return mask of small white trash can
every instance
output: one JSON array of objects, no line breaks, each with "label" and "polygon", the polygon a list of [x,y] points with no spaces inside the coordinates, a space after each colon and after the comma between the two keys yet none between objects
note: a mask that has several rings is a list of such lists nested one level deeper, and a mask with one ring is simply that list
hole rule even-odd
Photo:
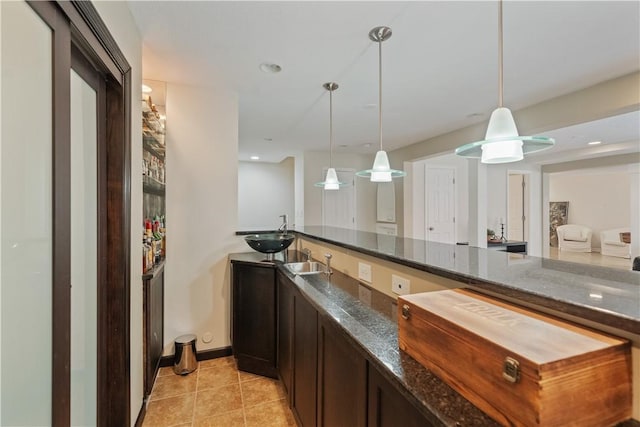
[{"label": "small white trash can", "polygon": [[196,335],[189,334],[177,337],[174,342],[175,348],[174,362],[173,369],[175,374],[180,375],[186,375],[197,369],[196,350],[195,344],[197,339]]}]

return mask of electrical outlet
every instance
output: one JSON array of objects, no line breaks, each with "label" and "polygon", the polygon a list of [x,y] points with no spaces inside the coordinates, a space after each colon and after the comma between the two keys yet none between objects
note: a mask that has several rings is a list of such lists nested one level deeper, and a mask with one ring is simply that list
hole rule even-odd
[{"label": "electrical outlet", "polygon": [[372,283],[371,265],[359,262],[358,265],[358,275],[359,279],[364,281],[368,283]]},{"label": "electrical outlet", "polygon": [[392,291],[399,295],[405,295],[410,293],[410,282],[409,280],[396,275],[392,275]]}]

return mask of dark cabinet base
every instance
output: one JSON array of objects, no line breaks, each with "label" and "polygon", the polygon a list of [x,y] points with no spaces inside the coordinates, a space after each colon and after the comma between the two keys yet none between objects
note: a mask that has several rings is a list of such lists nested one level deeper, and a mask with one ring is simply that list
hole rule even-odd
[{"label": "dark cabinet base", "polygon": [[298,292],[294,297],[294,305],[293,309],[294,317],[293,340],[293,386],[292,409],[300,425],[307,427],[316,427],[317,369],[318,348],[317,343],[317,333],[318,317],[316,309],[303,297]]},{"label": "dark cabinet base", "polygon": [[433,425],[407,400],[401,395],[399,391],[374,368],[370,364],[368,372],[369,376],[368,399],[368,427],[394,427],[398,426],[409,427],[427,427]]},{"label": "dark cabinet base", "polygon": [[232,262],[232,344],[233,352],[239,370],[270,377],[277,378],[276,352],[276,269],[274,264],[255,264],[236,262]]},{"label": "dark cabinet base", "polygon": [[294,290],[293,286],[287,278],[279,271],[277,278],[277,363],[278,373],[284,387],[287,396],[289,404],[291,404],[293,374],[293,316]]},{"label": "dark cabinet base", "polygon": [[164,302],[164,262],[156,267],[152,273],[143,276],[143,307],[144,319],[143,326],[144,340],[143,344],[144,362],[144,397],[148,397],[151,393],[154,382],[158,372],[163,350]]},{"label": "dark cabinet base", "polygon": [[326,319],[322,318],[319,323],[318,338],[319,342],[318,375],[318,425],[326,427],[340,426],[359,427],[366,427],[367,383],[367,361],[347,340],[339,329]]},{"label": "dark cabinet base", "polygon": [[278,373],[277,368],[271,363],[273,362],[260,359],[254,358],[245,355],[241,355],[236,357],[237,365],[238,370],[254,374],[268,377],[276,379],[278,378]]}]

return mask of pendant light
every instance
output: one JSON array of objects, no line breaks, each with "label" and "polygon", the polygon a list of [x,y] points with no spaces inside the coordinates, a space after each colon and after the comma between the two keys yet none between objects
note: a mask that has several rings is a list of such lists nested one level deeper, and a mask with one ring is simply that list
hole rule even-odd
[{"label": "pendant light", "polygon": [[498,108],[494,110],[490,118],[486,134],[484,140],[463,145],[455,150],[456,155],[473,158],[480,158],[482,163],[493,164],[515,162],[523,159],[524,155],[550,148],[555,144],[554,139],[540,136],[519,136],[511,111],[503,106],[503,35],[502,0],[499,1],[498,21],[499,87],[499,97]]},{"label": "pendant light", "polygon": [[340,87],[334,82],[329,82],[322,85],[329,92],[330,108],[329,110],[330,114],[330,118],[329,122],[330,126],[329,137],[330,144],[329,157],[329,168],[327,171],[325,181],[316,183],[315,186],[322,187],[326,190],[337,190],[345,185],[344,183],[338,181],[336,170],[332,166],[332,152],[333,138],[332,115],[332,93]]},{"label": "pendant light", "polygon": [[379,150],[376,154],[372,169],[356,172],[356,176],[370,178],[370,182],[390,182],[393,178],[397,178],[406,176],[406,172],[399,170],[395,170],[391,169],[387,154],[382,147],[382,43],[391,37],[392,32],[389,27],[381,26],[372,29],[369,33],[370,40],[378,43],[379,51],[379,142]]}]

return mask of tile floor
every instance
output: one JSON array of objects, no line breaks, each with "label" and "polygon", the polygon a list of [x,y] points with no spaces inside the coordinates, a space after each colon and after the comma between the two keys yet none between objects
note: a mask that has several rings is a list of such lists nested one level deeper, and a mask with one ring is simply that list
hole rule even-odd
[{"label": "tile floor", "polygon": [[279,381],[243,372],[237,370],[234,358],[230,357],[201,361],[197,370],[186,376],[175,375],[170,367],[161,368],[153,388],[142,427],[259,427],[283,427],[296,425],[294,418],[287,404],[283,387]]}]

